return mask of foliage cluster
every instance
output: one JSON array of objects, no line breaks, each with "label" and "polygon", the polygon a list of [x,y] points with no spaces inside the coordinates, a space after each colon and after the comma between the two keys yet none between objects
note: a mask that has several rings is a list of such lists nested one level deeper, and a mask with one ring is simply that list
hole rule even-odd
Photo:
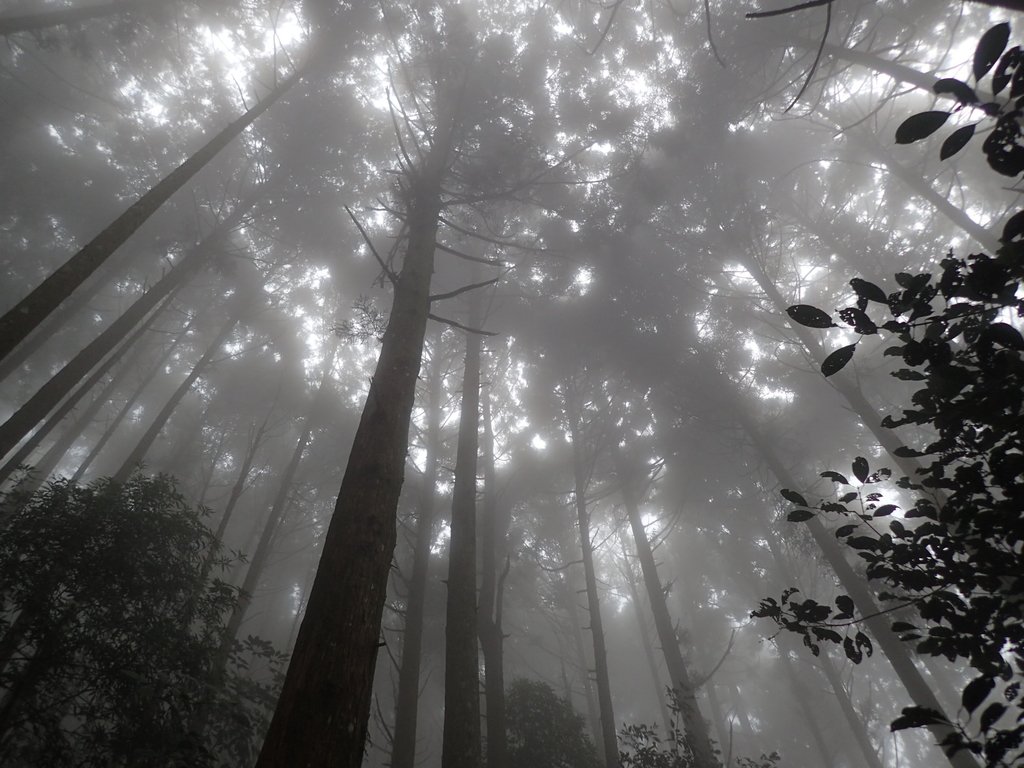
[{"label": "foliage cluster", "polygon": [[[892,376],[918,386],[900,415],[883,419],[885,428],[915,427],[919,446],[897,449],[897,457],[923,462],[914,476],[898,478],[895,485],[913,498],[902,510],[894,490],[884,486],[892,473],[887,469],[872,471],[866,458],[854,459],[851,479],[833,470],[821,474],[841,486],[835,498],[811,504],[798,491],[783,490],[784,498],[798,506],[787,517],[797,523],[818,516],[842,520],[834,534],[863,559],[868,579],[886,585],[881,595],[895,610],[913,605],[919,618],[894,622],[891,628],[920,653],[968,662],[975,674],[961,693],[966,722],[950,722],[954,729],[942,744],[950,753],[964,749],[983,757],[987,765],[1012,765],[1024,758],[1024,623],[1024,432],[1024,340],[1019,329],[1024,312],[1024,214],[1018,212],[1005,224],[998,253],[943,258],[936,273],[896,274],[897,291],[889,293],[861,278],[851,281],[857,304],[837,312],[839,319],[862,337],[883,334],[895,342],[883,351],[904,363]],[[1019,146],[1018,103],[1024,95],[1024,62],[1019,46],[1003,54],[1009,34],[1008,24],[988,30],[977,47],[974,70],[977,80],[997,63],[993,89],[997,94],[1011,82],[1010,105],[981,105],[999,119],[983,148],[993,169],[1012,176],[1024,171],[1024,148]],[[861,621],[850,596],[838,595],[834,607],[802,598],[791,588],[780,599],[766,598],[752,615],[772,619],[786,629],[800,634],[816,654],[818,641],[842,642],[849,657],[857,663],[870,644],[864,633],[840,635]],[[891,726],[893,730],[948,722],[946,714],[922,707],[909,707]],[[838,327],[829,314],[806,304],[787,310],[794,321],[813,328]],[[920,114],[902,124],[897,141],[914,141],[932,132]],[[856,343],[837,349],[822,363],[825,376],[838,372],[852,357]],[[945,84],[964,105],[973,103],[973,92],[962,82]],[[889,319],[869,315],[869,307],[888,310]]]},{"label": "foliage cluster", "polygon": [[600,764],[593,744],[586,733],[583,719],[573,708],[570,702],[562,698],[546,683],[524,679],[512,681],[506,692],[506,716],[509,764],[537,768],[597,768]]},{"label": "foliage cluster", "polygon": [[[210,673],[221,645],[223,617],[236,603],[237,591],[219,579],[208,579],[211,566],[227,564],[203,520],[203,513],[189,507],[168,476],[134,477],[123,486],[104,479],[82,487],[62,480],[46,484],[30,497],[16,489],[0,496],[3,533],[0,544],[0,762],[9,766],[204,766],[249,764],[274,699],[273,681],[285,659],[268,644],[253,637],[235,647],[221,686],[213,686]],[[258,667],[263,682],[246,671]]]}]

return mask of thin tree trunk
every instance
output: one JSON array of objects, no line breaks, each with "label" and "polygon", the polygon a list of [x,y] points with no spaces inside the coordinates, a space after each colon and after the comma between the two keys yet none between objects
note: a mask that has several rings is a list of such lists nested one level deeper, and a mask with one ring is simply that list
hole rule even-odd
[{"label": "thin tree trunk", "polygon": [[[481,341],[479,334],[467,333],[466,350],[450,531],[445,648],[445,681],[442,768],[479,768],[481,762],[476,585],[476,512]],[[474,311],[471,326],[478,322],[480,312]]]},{"label": "thin tree trunk", "polygon": [[47,435],[67,416],[88,392],[92,390],[129,349],[136,346],[131,356],[73,424],[68,427],[62,435],[34,467],[35,471],[33,491],[41,485],[74,442],[91,422],[121,384],[126,375],[132,370],[139,357],[146,349],[143,345],[134,346],[137,340],[149,330],[153,323],[175,296],[173,291],[139,328],[83,382],[74,391],[32,436],[12,456],[0,470],[0,483],[4,482],[29,456]]},{"label": "thin tree trunk", "polygon": [[441,447],[441,407],[443,358],[439,339],[435,344],[428,385],[425,442],[426,452],[424,468],[417,506],[418,515],[414,547],[412,574],[408,586],[408,593],[395,712],[395,724],[391,768],[414,768],[415,763],[419,692],[425,605],[436,504],[436,488]]},{"label": "thin tree trunk", "polygon": [[159,435],[169,418],[196,381],[210,365],[214,356],[232,333],[239,322],[240,309],[224,324],[216,337],[203,355],[195,364],[190,373],[170,397],[119,469],[112,477],[114,482],[124,483],[139,465]]},{"label": "thin tree trunk", "polygon": [[440,185],[453,135],[452,124],[437,137],[423,170],[410,180],[406,259],[396,282],[392,311],[333,515],[279,701],[257,764],[259,768],[359,768],[362,762],[387,583],[397,535],[395,515],[404,475],[410,422],[430,301],[429,297],[440,206]]},{"label": "thin tree trunk", "polygon": [[482,456],[485,495],[483,508],[481,540],[481,566],[482,570],[479,617],[479,636],[485,664],[486,738],[488,768],[506,768],[507,750],[503,656],[503,629],[501,623],[502,584],[505,571],[499,576],[498,569],[507,527],[498,523],[498,496],[494,458],[494,438],[489,387],[482,398],[483,439]]},{"label": "thin tree trunk", "polygon": [[64,25],[75,24],[97,18],[144,9],[148,6],[156,7],[158,0],[113,0],[109,2],[85,5],[81,7],[72,7],[34,13],[0,17],[0,35],[7,35],[29,31],[36,31]]},{"label": "thin tree trunk", "polygon": [[106,356],[155,306],[182,286],[189,277],[205,263],[209,250],[201,245],[192,251],[140,297],[118,318],[52,377],[0,427],[0,455],[4,455],[29,433],[86,374]]},{"label": "thin tree trunk", "polygon": [[261,115],[300,79],[303,70],[297,70],[278,83],[265,98],[223,129],[200,149],[154,186],[97,236],[47,278],[27,296],[0,318],[0,361],[5,357],[55,309],[69,296],[119,247],[133,234],[176,192],[192,179],[206,164]]},{"label": "thin tree trunk", "polygon": [[633,535],[635,547],[659,639],[677,701],[687,743],[693,755],[694,768],[717,768],[719,762],[715,758],[710,736],[696,699],[696,689],[684,662],[672,621],[665,600],[665,596],[649,541],[640,515],[633,476],[620,453],[616,451],[616,469],[622,488],[622,495]]},{"label": "thin tree trunk", "polygon": [[119,411],[108,425],[103,434],[77,469],[70,479],[71,483],[78,483],[86,471],[116,432],[121,423],[142,393],[164,366],[167,361],[187,334],[192,325],[191,320],[175,337],[156,362],[143,377],[141,381]]},{"label": "thin tree trunk", "polygon": [[565,384],[565,404],[569,425],[573,456],[574,498],[580,546],[583,564],[591,633],[593,642],[596,680],[601,728],[601,739],[605,768],[619,768],[619,758],[616,729],[611,694],[606,648],[590,531],[590,522],[586,499],[587,474],[584,465],[584,451],[579,423],[581,404],[577,402],[574,383],[567,380]]}]

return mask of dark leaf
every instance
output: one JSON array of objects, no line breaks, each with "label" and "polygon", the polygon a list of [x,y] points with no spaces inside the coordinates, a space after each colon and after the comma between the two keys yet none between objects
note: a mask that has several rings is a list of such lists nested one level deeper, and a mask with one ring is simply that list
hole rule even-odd
[{"label": "dark leaf", "polygon": [[1018,350],[1024,350],[1024,338],[1018,330],[1012,326],[1006,323],[998,322],[1000,323],[994,323],[987,329],[986,335],[994,342],[1006,348]]},{"label": "dark leaf", "polygon": [[995,64],[1003,53],[1009,40],[1010,28],[1009,23],[1005,22],[993,27],[986,31],[981,38],[976,48],[973,61],[973,73],[976,81],[985,75]]},{"label": "dark leaf", "polygon": [[987,731],[999,720],[1006,711],[1006,706],[999,702],[995,702],[987,707],[982,714],[980,720],[980,727],[982,731]]},{"label": "dark leaf", "polygon": [[944,716],[935,710],[925,707],[913,706],[903,708],[902,715],[894,720],[890,725],[891,731],[895,731],[935,724],[947,722]]},{"label": "dark leaf", "polygon": [[785,499],[795,504],[802,506],[808,506],[807,502],[801,494],[789,489],[784,488],[779,492]]},{"label": "dark leaf", "polygon": [[990,677],[979,677],[970,682],[964,689],[962,693],[962,703],[964,707],[969,713],[973,713],[987,697],[994,687],[995,683],[994,679]]},{"label": "dark leaf", "polygon": [[837,472],[829,470],[831,471],[824,471],[819,475],[823,478],[830,479],[836,482],[848,485],[849,483],[848,479],[843,475]]},{"label": "dark leaf", "polygon": [[801,325],[814,328],[824,328],[837,327],[828,314],[816,307],[801,304],[788,307],[786,311],[790,318]]},{"label": "dark leaf", "polygon": [[978,103],[978,98],[973,89],[965,83],[955,78],[941,78],[933,86],[933,91],[937,94],[951,93],[959,102],[966,104]]},{"label": "dark leaf", "polygon": [[846,504],[855,500],[858,498],[858,493],[855,491],[851,491],[841,496],[838,501],[842,504]]},{"label": "dark leaf", "polygon": [[849,363],[853,356],[856,344],[852,344],[847,346],[839,348],[826,357],[822,364],[821,369],[823,376],[828,377],[838,372]]},{"label": "dark leaf", "polygon": [[852,615],[855,609],[853,599],[846,595],[838,595],[835,599],[835,603],[836,605],[842,613]]},{"label": "dark leaf", "polygon": [[960,128],[956,130],[944,141],[940,150],[940,160],[945,160],[959,152],[970,140],[973,136],[975,131],[976,125],[972,124]]},{"label": "dark leaf", "polygon": [[798,509],[792,511],[787,514],[787,519],[791,522],[804,522],[814,517],[814,512],[806,509]]},{"label": "dark leaf", "polygon": [[1015,46],[1004,53],[992,76],[992,87],[993,95],[998,95],[1006,86],[1010,82],[1011,74],[1008,70],[1017,67],[1020,62],[1021,54],[1021,50],[1019,46]]},{"label": "dark leaf", "polygon": [[847,538],[846,544],[853,549],[873,551],[878,548],[878,540],[874,538],[865,536]]},{"label": "dark leaf", "polygon": [[1005,243],[1009,243],[1024,235],[1024,211],[1020,211],[1012,216],[1005,224],[1002,233],[1001,242]]},{"label": "dark leaf", "polygon": [[884,304],[888,304],[888,298],[881,288],[870,282],[857,277],[850,280],[850,285],[858,296],[873,301]]},{"label": "dark leaf", "polygon": [[838,538],[843,538],[850,535],[858,528],[858,524],[848,524],[840,527],[835,530],[835,536]]},{"label": "dark leaf", "polygon": [[903,632],[912,631],[916,629],[913,625],[905,622],[901,622],[897,621],[891,625],[893,632],[901,633]]},{"label": "dark leaf", "polygon": [[863,310],[851,307],[839,311],[840,318],[846,323],[854,327],[855,332],[865,335],[869,335],[877,333],[877,326]]},{"label": "dark leaf", "polygon": [[897,509],[897,506],[893,504],[888,504],[878,507],[874,512],[874,517],[882,517],[890,515]]},{"label": "dark leaf", "polygon": [[896,144],[908,144],[926,138],[943,126],[948,119],[951,113],[944,111],[927,111],[911,116],[898,126],[895,136]]},{"label": "dark leaf", "polygon": [[856,457],[852,464],[852,470],[855,477],[862,483],[866,482],[869,472],[869,466],[867,460],[862,457]]}]

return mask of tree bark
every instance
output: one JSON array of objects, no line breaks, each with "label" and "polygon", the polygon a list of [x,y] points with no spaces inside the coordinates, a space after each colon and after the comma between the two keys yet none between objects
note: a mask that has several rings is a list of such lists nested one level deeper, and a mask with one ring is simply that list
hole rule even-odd
[{"label": "tree bark", "polygon": [[606,644],[602,621],[590,529],[590,521],[586,498],[587,473],[584,464],[584,451],[579,421],[581,404],[578,400],[574,382],[565,380],[565,408],[569,426],[573,457],[574,501],[579,539],[582,558],[595,664],[595,675],[598,697],[604,765],[608,768],[619,768],[618,745],[608,669]]},{"label": "tree bark", "polygon": [[428,385],[425,465],[417,505],[418,516],[414,547],[412,574],[409,583],[395,713],[395,724],[391,768],[414,768],[415,764],[418,706],[425,604],[436,507],[436,490],[441,442],[441,421],[442,371],[443,359],[439,341],[435,344]]},{"label": "tree bark", "polygon": [[303,70],[297,70],[278,83],[265,98],[223,129],[194,154],[161,180],[107,227],[10,310],[0,318],[0,361],[4,358],[97,269],[118,248],[133,234],[176,192],[181,188],[238,135],[248,127],[300,79]]},{"label": "tree bark", "polygon": [[362,762],[387,581],[397,534],[395,516],[405,468],[410,420],[427,319],[440,203],[440,182],[452,133],[450,129],[438,138],[425,170],[413,180],[407,222],[407,246],[403,268],[396,282],[393,308],[347,466],[283,689],[257,764],[258,768],[359,768]]},{"label": "tree bark", "polygon": [[719,762],[715,758],[710,736],[696,699],[696,689],[685,664],[667,605],[651,547],[640,515],[632,470],[628,469],[622,455],[616,450],[616,471],[619,477],[623,499],[629,520],[648,598],[654,618],[655,625],[677,701],[687,743],[692,753],[694,768],[717,768]]},{"label": "tree bark", "polygon": [[[479,768],[481,762],[476,585],[476,512],[481,338],[478,334],[467,333],[459,432],[450,531],[445,650],[445,697],[441,768]],[[470,326],[479,321],[479,313],[474,310]]]}]

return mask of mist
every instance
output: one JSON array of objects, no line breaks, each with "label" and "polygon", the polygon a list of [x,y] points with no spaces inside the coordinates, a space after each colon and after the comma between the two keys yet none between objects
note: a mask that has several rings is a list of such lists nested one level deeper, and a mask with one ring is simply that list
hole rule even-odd
[{"label": "mist", "polygon": [[1021,765],[1024,758],[1024,432],[1024,260],[1021,2],[825,0],[794,5],[776,0],[344,3],[333,0],[19,0],[0,7],[0,757],[4,766],[258,766],[262,768],[972,768]]}]

